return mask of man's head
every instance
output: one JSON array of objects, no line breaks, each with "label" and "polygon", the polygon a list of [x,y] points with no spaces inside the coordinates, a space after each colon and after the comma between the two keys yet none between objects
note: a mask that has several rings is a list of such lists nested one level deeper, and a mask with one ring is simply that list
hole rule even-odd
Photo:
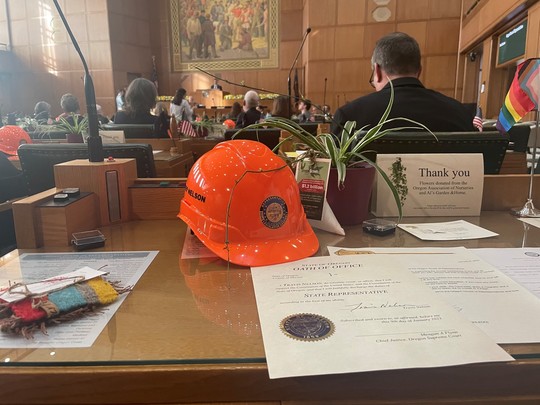
[{"label": "man's head", "polygon": [[302,111],[309,111],[311,107],[311,101],[307,99],[304,99],[299,102],[299,110]]},{"label": "man's head", "polygon": [[383,37],[377,41],[371,60],[373,72],[370,81],[374,88],[379,91],[388,83],[388,79],[393,79],[401,77],[413,77],[418,78],[421,71],[421,55],[419,45],[415,39],[404,33],[398,32],[394,32]]},{"label": "man's head", "polygon": [[245,93],[244,100],[244,104],[247,108],[251,108],[256,107],[259,105],[259,97],[257,92],[253,90],[249,90],[249,91]]}]

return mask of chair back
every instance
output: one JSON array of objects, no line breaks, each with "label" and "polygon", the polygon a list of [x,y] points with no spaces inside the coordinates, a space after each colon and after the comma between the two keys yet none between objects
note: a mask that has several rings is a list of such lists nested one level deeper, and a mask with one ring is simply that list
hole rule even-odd
[{"label": "chair back", "polygon": [[237,136],[236,134],[241,130],[235,129],[226,130],[224,136],[225,140],[238,139],[246,139],[251,140],[258,141],[264,144],[272,150],[280,143],[281,130],[278,129],[262,128],[260,129],[245,129],[241,131]]},{"label": "chair back", "polygon": [[[88,147],[84,144],[71,144],[58,143],[54,144],[29,144],[21,145],[18,149],[18,153],[21,166],[29,195],[37,193],[54,187],[54,165],[65,162],[77,159],[88,159]],[[121,158],[135,158],[137,166],[137,177],[156,177],[156,171],[152,147],[148,144],[111,144],[102,146],[106,157]]]},{"label": "chair back", "polygon": [[526,124],[517,124],[512,127],[508,132],[509,138],[509,148],[515,152],[527,152],[528,147],[528,143],[531,130],[530,126]]},{"label": "chair back", "polygon": [[484,174],[498,174],[505,156],[509,141],[509,136],[493,131],[485,132],[436,132],[436,139],[431,133],[425,132],[390,132],[369,144],[368,149],[380,154],[443,153],[482,153],[484,161]]}]

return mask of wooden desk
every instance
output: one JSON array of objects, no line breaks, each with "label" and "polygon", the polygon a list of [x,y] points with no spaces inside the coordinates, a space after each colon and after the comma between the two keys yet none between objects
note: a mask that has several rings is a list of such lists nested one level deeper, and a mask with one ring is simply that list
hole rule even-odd
[{"label": "wooden desk", "polygon": [[[540,403],[540,344],[504,345],[505,349],[518,360],[511,363],[491,363],[449,367],[387,371],[269,380],[249,269],[232,266],[228,274],[224,261],[209,259],[180,260],[186,228],[178,218],[129,222],[102,228],[107,240],[103,250],[160,250],[158,255],[92,347],[77,349],[22,349],[0,350],[0,404],[173,404],[234,402],[244,404],[288,405],[311,404],[379,404],[465,404]],[[493,238],[452,242],[430,242],[429,246],[448,247],[452,246],[505,248],[521,246],[525,239],[528,246],[540,246],[540,229],[532,227],[526,231],[524,224],[506,212],[484,211],[480,217],[470,217],[466,220],[501,234]],[[353,246],[411,247],[426,246],[424,242],[398,229],[394,236],[378,237],[364,234],[360,227],[346,227],[347,238],[323,232],[318,233],[321,247],[318,254],[324,255],[326,245]],[[19,250],[0,259],[2,265],[17,266]]]},{"label": "wooden desk", "polygon": [[172,154],[167,150],[165,151],[156,151],[154,154],[154,159],[157,177],[172,178],[187,177],[190,169],[194,162],[193,155],[191,151],[184,153]]}]

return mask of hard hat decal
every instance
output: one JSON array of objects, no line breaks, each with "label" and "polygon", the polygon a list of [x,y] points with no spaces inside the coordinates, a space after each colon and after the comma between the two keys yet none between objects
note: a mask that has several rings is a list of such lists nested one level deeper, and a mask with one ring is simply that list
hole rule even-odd
[{"label": "hard hat decal", "polygon": [[186,191],[188,195],[195,199],[204,203],[206,202],[206,196],[196,192],[189,188],[186,188]]},{"label": "hard hat decal", "polygon": [[264,200],[260,208],[260,215],[262,223],[267,227],[272,229],[276,229],[281,227],[285,223],[287,219],[288,213],[287,205],[283,199],[277,196],[272,196]]}]

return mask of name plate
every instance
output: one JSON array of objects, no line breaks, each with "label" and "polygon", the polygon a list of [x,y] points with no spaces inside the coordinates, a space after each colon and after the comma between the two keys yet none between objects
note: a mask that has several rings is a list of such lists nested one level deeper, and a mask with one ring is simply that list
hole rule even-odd
[{"label": "name plate", "polygon": [[[397,188],[402,204],[403,216],[476,216],[480,214],[482,199],[484,174],[482,154],[382,154],[377,156],[377,164],[388,176]],[[392,192],[379,172],[372,197],[372,211],[374,215],[382,217],[389,216],[398,216],[398,210]]]}]

